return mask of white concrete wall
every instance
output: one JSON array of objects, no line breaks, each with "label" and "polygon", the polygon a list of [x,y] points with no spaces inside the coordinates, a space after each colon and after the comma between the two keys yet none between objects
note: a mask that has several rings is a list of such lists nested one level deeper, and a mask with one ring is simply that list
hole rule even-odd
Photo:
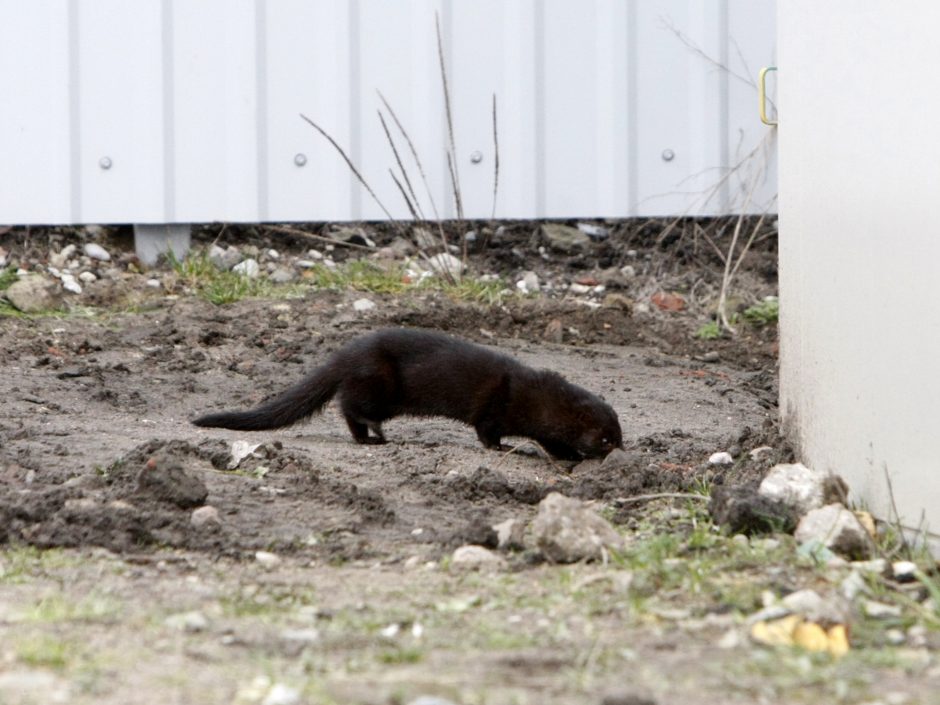
[{"label": "white concrete wall", "polygon": [[856,496],[883,517],[891,515],[885,472],[889,473],[904,524],[917,528],[923,515],[933,532],[940,532],[940,241],[940,138],[937,131],[940,97],[932,74],[940,62],[940,48],[935,29],[940,26],[940,4],[932,0],[910,0],[888,3],[877,0],[789,0],[779,5],[781,393],[784,418],[798,440],[805,462],[844,475]]},{"label": "white concrete wall", "polygon": [[[394,163],[376,116],[378,88],[387,96],[418,146],[443,216],[454,216],[446,176],[444,111],[434,29],[434,11],[440,14],[454,112],[458,168],[468,216],[490,217],[494,155],[490,96],[497,94],[501,166],[498,217],[611,216],[726,213],[740,208],[749,171],[736,174],[707,201],[704,195],[766,134],[756,115],[753,81],[760,66],[774,62],[774,0],[261,0],[0,0],[0,155],[0,223],[161,222],[382,219],[333,149],[297,116],[304,111],[342,142],[396,216],[408,215],[386,170]],[[761,211],[771,203],[776,187],[772,164],[748,210]],[[469,160],[476,150],[484,156],[478,165]],[[295,165],[296,154],[306,155],[306,166]]]}]

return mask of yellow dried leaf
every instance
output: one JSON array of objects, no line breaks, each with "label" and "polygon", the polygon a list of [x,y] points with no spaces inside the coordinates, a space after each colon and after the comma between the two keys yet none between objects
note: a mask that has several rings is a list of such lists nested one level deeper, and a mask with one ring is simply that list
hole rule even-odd
[{"label": "yellow dried leaf", "polygon": [[842,624],[833,626],[829,629],[827,634],[829,643],[828,651],[834,657],[839,658],[845,655],[849,650],[849,646],[846,627]]},{"label": "yellow dried leaf", "polygon": [[793,639],[795,644],[809,651],[820,652],[829,650],[829,639],[825,630],[817,624],[812,622],[803,622],[794,628]]},{"label": "yellow dried leaf", "polygon": [[803,619],[797,615],[790,615],[776,620],[756,622],[751,628],[750,635],[753,640],[759,643],[771,646],[789,646],[794,644],[793,636],[794,631]]},{"label": "yellow dried leaf", "polygon": [[853,512],[859,522],[873,540],[876,538],[876,528],[874,520],[872,516],[868,511],[857,510]]}]

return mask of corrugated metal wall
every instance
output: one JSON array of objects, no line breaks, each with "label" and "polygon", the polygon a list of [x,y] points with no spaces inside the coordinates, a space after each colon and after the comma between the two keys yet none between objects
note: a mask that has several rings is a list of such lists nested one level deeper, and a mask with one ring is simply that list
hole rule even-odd
[{"label": "corrugated metal wall", "polygon": [[[755,77],[760,66],[774,63],[774,0],[196,0],[0,0],[0,223],[163,222],[378,219],[384,217],[328,143],[298,116],[302,112],[316,120],[344,146],[396,218],[408,214],[387,169],[395,163],[376,114],[379,89],[389,100],[417,147],[442,217],[454,216],[446,162],[447,130],[435,32],[435,12],[439,12],[453,113],[457,168],[467,217],[489,217],[492,207],[494,153],[491,101],[497,95],[500,169],[496,216],[522,218],[727,213],[743,205],[755,160],[723,181],[728,169],[759,145],[768,131],[757,119]],[[772,146],[765,178],[758,183],[748,210],[763,211],[777,191]]]}]

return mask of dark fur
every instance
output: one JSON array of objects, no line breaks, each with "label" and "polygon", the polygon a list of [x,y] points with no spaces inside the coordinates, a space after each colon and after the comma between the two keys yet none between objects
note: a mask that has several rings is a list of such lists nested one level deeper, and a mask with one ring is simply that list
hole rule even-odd
[{"label": "dark fur", "polygon": [[291,389],[250,411],[211,414],[195,419],[194,425],[242,430],[266,430],[290,425],[319,411],[331,398],[338,395],[340,407],[355,441],[359,443],[384,443],[381,422],[399,415],[443,416],[473,425],[481,442],[488,448],[500,448],[503,436],[522,436],[538,441],[550,454],[563,459],[601,457],[622,445],[621,429],[615,411],[600,398],[551,371],[533,369],[505,355],[471,343],[434,332],[389,328],[355,339],[337,351],[323,364]]}]

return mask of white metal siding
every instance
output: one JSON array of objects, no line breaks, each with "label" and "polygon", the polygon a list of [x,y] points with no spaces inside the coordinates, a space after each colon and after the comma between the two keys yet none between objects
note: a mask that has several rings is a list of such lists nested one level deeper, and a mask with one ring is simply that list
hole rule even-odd
[{"label": "white metal siding", "polygon": [[[441,216],[454,216],[445,156],[447,133],[434,27],[435,12],[439,12],[453,110],[458,172],[467,216],[489,217],[492,205],[493,156],[491,95],[498,100],[500,169],[497,216],[522,218],[727,213],[741,207],[744,170],[705,204],[702,195],[767,133],[757,118],[753,80],[759,67],[774,62],[774,0],[401,0],[4,0],[0,0],[0,152],[0,223],[163,222],[378,219],[384,217],[333,150],[298,114],[308,113],[341,143],[397,218],[408,214],[386,170],[395,163],[376,116],[379,89],[388,99],[418,146]],[[759,211],[770,204],[776,188],[772,165],[748,210]],[[729,67],[731,74],[702,57],[696,48]],[[474,150],[484,155],[479,165],[469,161]],[[294,165],[296,154],[306,155],[306,166]]]},{"label": "white metal siding", "polygon": [[940,538],[940,482],[937,447],[940,421],[940,378],[935,371],[940,353],[940,299],[937,295],[940,255],[936,212],[940,183],[940,144],[936,136],[937,93],[924,88],[924,69],[940,62],[935,30],[940,24],[940,5],[933,0],[906,0],[901,4],[866,0],[790,0],[780,5],[781,73],[781,205],[780,209],[781,339],[781,408],[808,464],[844,475],[854,495],[884,519],[894,519],[894,505],[909,528],[925,527]]}]

